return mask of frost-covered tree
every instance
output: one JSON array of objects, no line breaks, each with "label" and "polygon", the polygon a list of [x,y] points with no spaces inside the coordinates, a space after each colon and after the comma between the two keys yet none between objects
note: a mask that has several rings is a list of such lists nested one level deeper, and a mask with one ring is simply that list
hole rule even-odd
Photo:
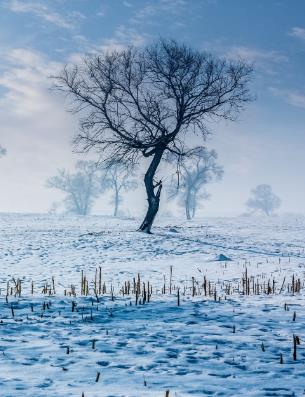
[{"label": "frost-covered tree", "polygon": [[138,185],[134,177],[133,170],[126,166],[125,162],[119,161],[115,161],[110,163],[105,172],[101,178],[101,186],[103,190],[110,190],[114,193],[112,199],[114,206],[114,211],[113,215],[116,216],[118,215],[119,205],[122,201],[122,193],[127,191],[136,189]]},{"label": "frost-covered tree", "polygon": [[223,168],[217,164],[217,154],[215,150],[208,150],[202,147],[194,156],[178,162],[177,175],[177,179],[173,177],[169,191],[169,197],[173,197],[177,196],[179,200],[179,204],[183,206],[185,209],[186,216],[188,220],[192,219],[195,216],[196,210],[203,200],[208,198],[209,196],[205,190],[205,186],[212,181],[221,179],[223,172]]},{"label": "frost-covered tree", "polygon": [[259,185],[251,191],[251,196],[246,204],[249,209],[253,211],[260,211],[269,216],[281,205],[281,201],[279,197],[274,194],[270,185],[266,184]]},{"label": "frost-covered tree", "polygon": [[98,169],[95,162],[91,161],[78,161],[76,164],[76,173],[71,173],[64,169],[58,170],[58,174],[48,179],[47,184],[48,187],[58,189],[66,193],[64,203],[68,212],[80,215],[88,215],[91,209],[95,198],[97,198],[100,193],[100,188],[98,178]]},{"label": "frost-covered tree", "polygon": [[0,145],[0,157],[4,156],[5,154],[6,156],[6,149],[4,148]]},{"label": "frost-covered tree", "polygon": [[156,174],[166,153],[171,152],[184,156],[193,151],[193,136],[206,137],[208,123],[220,119],[235,120],[245,103],[252,99],[249,94],[248,83],[253,68],[241,61],[230,61],[192,48],[172,40],[161,39],[145,48],[130,48],[122,50],[111,50],[98,55],[94,54],[86,57],[81,64],[65,67],[61,74],[56,77],[56,88],[70,97],[73,111],[82,113],[79,132],[75,141],[79,148],[85,151],[96,149],[104,159],[122,159],[126,162],[135,163],[141,157],[151,159],[144,176],[148,205],[147,214],[138,230],[150,233],[153,222],[158,211],[163,180],[156,180]]}]

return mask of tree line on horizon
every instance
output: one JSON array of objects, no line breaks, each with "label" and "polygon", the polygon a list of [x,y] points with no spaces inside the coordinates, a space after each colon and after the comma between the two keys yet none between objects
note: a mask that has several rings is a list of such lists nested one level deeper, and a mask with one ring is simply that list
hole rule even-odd
[{"label": "tree line on horizon", "polygon": [[[64,169],[59,169],[56,175],[47,179],[47,187],[57,189],[67,194],[63,202],[66,212],[79,215],[89,215],[95,199],[107,191],[112,191],[113,217],[119,216],[119,207],[123,199],[122,194],[135,189],[139,186],[136,177],[137,166],[129,167],[122,161],[113,162],[105,166],[93,161],[80,160],[76,163],[74,174]],[[173,174],[167,188],[167,197],[170,201],[176,198],[179,206],[184,209],[187,220],[194,219],[197,208],[202,206],[203,201],[211,197],[206,190],[206,185],[211,182],[220,180],[224,172],[223,167],[217,164],[217,154],[215,150],[209,150],[204,147],[195,155],[183,162],[176,163],[177,169]],[[251,190],[250,199],[245,203],[251,214],[257,211],[269,216],[282,204],[279,197],[273,193],[271,186],[266,184],[262,184]],[[175,165],[175,157],[169,155],[166,160],[170,165]],[[49,213],[57,212],[58,203],[53,203]],[[7,155],[7,150],[0,145],[0,157]]]},{"label": "tree line on horizon", "polygon": [[[66,212],[81,215],[89,215],[95,200],[102,194],[110,191],[112,194],[113,216],[119,216],[119,207],[123,199],[123,193],[136,189],[139,186],[136,174],[138,167],[129,167],[121,161],[113,162],[106,167],[99,163],[92,161],[78,161],[75,166],[75,172],[70,172],[64,169],[60,169],[55,176],[48,178],[47,183],[47,187],[57,189],[65,193],[66,197],[63,201]],[[217,153],[213,150],[202,149],[198,154],[195,161],[189,161],[180,165],[175,172],[173,169],[174,163],[170,157],[166,160],[172,167],[172,176],[167,186],[167,195],[168,199],[173,200],[177,198],[178,205],[185,210],[186,218],[190,219],[194,218],[197,208],[201,205],[203,200],[209,197],[205,189],[206,185],[214,180],[220,180],[223,173],[223,168],[216,163]],[[51,212],[55,212],[57,208],[56,202],[52,207]]]},{"label": "tree line on horizon", "polygon": [[[95,202],[104,192],[112,192],[113,216],[117,218],[121,213],[119,209],[123,199],[123,193],[136,189],[139,185],[135,169],[130,169],[120,162],[114,163],[106,169],[94,161],[78,161],[75,166],[75,172],[70,172],[64,169],[60,169],[55,176],[48,178],[46,187],[58,189],[66,194],[63,201],[65,212],[78,215],[89,215]],[[202,150],[196,160],[189,160],[174,171],[170,180],[166,187],[167,199],[171,202],[176,199],[178,206],[184,209],[186,219],[190,220],[194,218],[197,209],[201,207],[204,201],[211,198],[206,189],[207,184],[214,181],[219,181],[223,175],[223,167],[217,164],[217,155],[215,150]],[[280,206],[281,200],[274,194],[270,185],[262,184],[252,190],[249,200],[245,203],[250,213],[260,212],[269,216]],[[55,213],[58,209],[58,203],[53,203],[50,213]],[[171,164],[171,158],[167,159]]]}]

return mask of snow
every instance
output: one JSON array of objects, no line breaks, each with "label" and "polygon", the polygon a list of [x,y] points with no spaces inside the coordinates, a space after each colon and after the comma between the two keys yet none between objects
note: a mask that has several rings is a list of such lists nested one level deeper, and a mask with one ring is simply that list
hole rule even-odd
[{"label": "snow", "polygon": [[[305,393],[304,376],[305,306],[303,305],[305,264],[305,221],[297,217],[254,218],[250,217],[204,219],[190,222],[174,219],[158,220],[153,235],[149,236],[135,231],[139,220],[95,216],[83,217],[40,215],[0,214],[0,221],[0,393],[1,397],[82,396],[88,397],[113,396],[164,396],[169,389],[169,396],[299,396]],[[135,294],[122,295],[121,289],[125,282],[138,278],[138,273],[143,284],[149,282],[153,292],[149,303],[135,305]],[[246,271],[251,284],[258,282],[262,289],[274,280],[275,293],[243,294],[242,280]],[[99,267],[108,292],[97,297],[93,292],[95,272]],[[89,280],[89,296],[80,295],[81,273]],[[301,344],[297,346],[297,361],[293,360],[293,335],[300,336]],[[202,284],[205,277],[211,284],[211,295],[206,297]],[[292,292],[292,278],[301,281],[301,292]],[[21,296],[15,291],[15,281],[21,280]],[[69,296],[71,285],[75,286],[76,296]],[[46,283],[52,294],[41,292]],[[13,289],[13,294],[6,297],[7,289]],[[231,260],[218,261],[221,255]],[[54,280],[55,295],[53,289],[52,276]],[[180,305],[177,297],[179,287]]]}]

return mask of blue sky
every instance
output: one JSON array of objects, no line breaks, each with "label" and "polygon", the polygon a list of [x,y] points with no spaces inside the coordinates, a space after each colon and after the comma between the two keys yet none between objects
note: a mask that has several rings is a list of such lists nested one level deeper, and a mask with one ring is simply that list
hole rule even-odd
[{"label": "blue sky", "polygon": [[[213,215],[229,215],[241,213],[250,189],[260,183],[270,183],[283,200],[282,212],[305,212],[305,185],[303,173],[305,160],[305,1],[299,0],[132,0],[1,0],[0,5],[0,143],[8,149],[8,155],[0,160],[0,175],[4,193],[0,198],[0,211],[46,211],[54,200],[58,200],[62,196],[45,188],[45,179],[62,167],[72,168],[77,156],[72,153],[70,142],[77,127],[77,119],[65,111],[67,106],[63,99],[49,90],[50,82],[48,76],[57,71],[66,63],[76,61],[85,53],[123,47],[129,44],[141,46],[160,36],[175,38],[201,49],[232,58],[242,57],[256,66],[251,87],[257,98],[254,103],[249,105],[237,123],[221,123],[210,127],[213,133],[208,145],[218,150],[220,163],[225,166],[224,180],[208,188],[212,195],[202,214]],[[132,208],[136,197],[130,196],[125,202]],[[98,211],[107,213],[107,206],[101,206]]]}]

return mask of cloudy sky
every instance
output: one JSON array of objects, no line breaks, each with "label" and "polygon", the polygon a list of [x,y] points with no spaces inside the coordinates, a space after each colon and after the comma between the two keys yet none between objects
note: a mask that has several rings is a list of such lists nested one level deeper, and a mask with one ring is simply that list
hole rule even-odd
[{"label": "cloudy sky", "polygon": [[[201,49],[234,59],[240,57],[255,64],[255,72],[251,88],[257,98],[241,116],[239,122],[209,126],[213,133],[208,145],[218,151],[220,163],[226,168],[223,180],[208,187],[212,197],[206,204],[202,214],[213,215],[232,215],[242,213],[251,188],[261,183],[268,183],[283,200],[282,212],[305,212],[305,40],[305,2],[300,0],[77,0],[0,0],[0,144],[7,149],[7,156],[0,159],[0,174],[1,182],[0,211],[27,212],[47,212],[54,201],[61,200],[61,194],[45,187],[46,178],[55,174],[58,168],[72,168],[76,159],[85,157],[72,153],[71,140],[77,129],[77,117],[66,112],[67,104],[62,97],[49,90],[51,84],[49,76],[57,71],[66,63],[78,60],[83,54],[111,48],[122,48],[129,44],[142,46],[161,35],[183,41]],[[145,203],[142,193],[126,197],[125,203],[132,212],[143,211]],[[107,200],[101,200],[95,211],[107,214],[110,210]]]}]

